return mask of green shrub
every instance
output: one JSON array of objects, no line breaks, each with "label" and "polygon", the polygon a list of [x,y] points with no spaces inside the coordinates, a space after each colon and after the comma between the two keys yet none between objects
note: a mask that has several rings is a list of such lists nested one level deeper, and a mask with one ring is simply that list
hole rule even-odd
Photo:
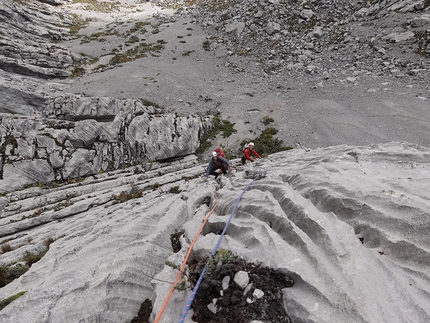
[{"label": "green shrub", "polygon": [[213,127],[205,132],[200,138],[200,145],[196,152],[198,154],[203,154],[212,144],[210,139],[215,139],[218,134],[222,133],[223,138],[226,138],[238,131],[234,127],[235,124],[227,120],[222,120],[218,115],[213,118]]},{"label": "green shrub", "polygon": [[246,139],[241,142],[239,150],[239,154],[242,154],[242,149],[245,144],[250,142],[254,142],[256,151],[261,155],[267,155],[278,152],[293,149],[293,147],[283,145],[283,141],[279,139],[272,137],[277,134],[278,130],[274,128],[266,128],[259,137],[252,139]]},{"label": "green shrub", "polygon": [[22,260],[25,261],[28,266],[31,267],[32,264],[37,262],[38,261],[47,253],[48,249],[47,249],[35,254],[27,251],[24,255]]},{"label": "green shrub", "polygon": [[29,269],[29,266],[21,263],[17,263],[16,265],[10,266],[8,271],[9,273],[9,277],[12,281],[13,280],[20,277],[22,275]]},{"label": "green shrub", "polygon": [[25,273],[29,268],[29,266],[22,264],[18,263],[20,264],[9,264],[5,266],[0,266],[0,288],[5,286],[11,282]]}]

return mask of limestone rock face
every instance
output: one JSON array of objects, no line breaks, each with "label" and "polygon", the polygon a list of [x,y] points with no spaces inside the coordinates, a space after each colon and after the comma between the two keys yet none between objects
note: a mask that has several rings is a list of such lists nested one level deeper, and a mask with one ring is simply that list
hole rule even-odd
[{"label": "limestone rock face", "polygon": [[[222,179],[224,186],[216,194],[219,202],[193,249],[191,259],[199,260],[212,252],[229,217],[234,215],[218,248],[230,250],[243,259],[279,270],[295,281],[294,286],[283,290],[284,306],[293,322],[424,322],[430,321],[429,249],[428,231],[430,224],[428,183],[430,179],[430,149],[411,144],[394,142],[389,144],[357,147],[345,145],[313,150],[300,148],[263,158],[257,167],[237,167],[237,171]],[[25,323],[130,322],[146,299],[153,302],[152,322],[158,313],[178,270],[164,264],[166,260],[179,266],[202,222],[216,201],[214,194],[217,183],[196,178],[205,171],[195,158],[188,157],[163,166],[154,164],[154,169],[136,173],[134,168],[93,175],[80,182],[49,189],[37,187],[11,192],[0,198],[0,238],[3,250],[11,250],[0,255],[0,266],[19,261],[25,252],[37,253],[49,247],[48,252],[23,275],[0,289],[0,300],[23,291],[27,292],[0,311],[0,321]],[[163,323],[178,321],[193,287],[186,282],[186,291],[176,290],[161,319]],[[173,253],[170,236],[182,231],[180,252]],[[142,192],[133,198],[120,200],[119,196],[130,196],[134,192]]]},{"label": "limestone rock face", "polygon": [[[201,134],[211,126],[211,120],[188,113],[191,109],[205,109],[203,102],[213,101],[214,108],[224,95],[231,110],[237,107],[217,80],[238,88],[239,97],[251,96],[266,101],[258,93],[241,87],[240,83],[251,75],[244,69],[240,53],[254,55],[255,61],[246,68],[264,64],[264,73],[252,82],[276,96],[291,86],[273,78],[278,75],[315,77],[299,81],[307,86],[318,82],[313,91],[324,87],[318,76],[355,86],[364,75],[375,76],[385,89],[385,77],[404,78],[404,85],[413,80],[429,89],[428,0],[391,0],[378,3],[317,1],[305,3],[273,0],[224,2],[228,6],[214,12],[211,1],[202,1],[180,12],[204,26],[211,35],[205,38],[218,51],[210,56],[223,57],[222,43],[228,48],[226,65],[232,67],[221,76],[207,75],[203,86],[214,90],[208,96],[183,86],[188,80],[181,72],[179,82],[171,81],[179,91],[174,93],[157,92],[179,102],[182,115],[167,112],[156,104],[116,91],[116,97],[78,95],[85,92],[86,82],[73,93],[67,92],[69,77],[80,62],[89,62],[88,58],[61,46],[57,41],[75,40],[69,29],[77,23],[66,9],[53,10],[54,5],[71,4],[72,0],[1,0],[0,8],[0,269],[27,266],[26,255],[41,255],[40,259],[18,278],[0,287],[0,301],[20,293],[24,294],[0,311],[0,321],[25,323],[130,322],[137,314],[143,301],[150,300],[153,306],[151,321],[159,312],[178,271],[165,261],[179,266],[204,219],[216,202],[217,206],[194,247],[190,260],[199,260],[211,254],[230,215],[234,215],[220,246],[246,260],[279,270],[295,281],[294,287],[282,290],[285,309],[294,322],[342,323],[347,322],[430,322],[430,273],[429,213],[430,149],[412,144],[395,142],[369,146],[336,146],[311,150],[300,148],[268,156],[258,165],[241,166],[238,159],[236,171],[222,179],[222,184],[200,179],[207,164],[194,156]],[[185,291],[176,290],[160,322],[178,322],[193,287],[185,278]],[[161,84],[155,76],[166,74],[154,69],[150,76],[143,75],[146,61],[134,73],[139,75],[138,86]],[[324,117],[324,105],[300,104],[299,116],[306,109],[314,109],[318,119]],[[148,35],[156,35],[167,22],[159,12]],[[391,112],[380,115],[400,115],[415,123],[423,117],[397,111],[393,102]],[[121,5],[141,17],[141,11],[133,6],[139,1],[123,0]],[[171,235],[180,233],[181,250],[173,252]],[[171,46],[179,58],[193,53],[172,46],[186,44],[183,40]],[[327,144],[337,136],[331,128],[321,133]],[[103,88],[98,93],[106,93],[119,86],[98,82]],[[350,134],[358,122],[341,119]],[[311,133],[319,125],[309,122],[304,131]],[[242,279],[244,291],[252,289],[247,279]],[[267,296],[255,290],[254,298],[263,299]],[[94,57],[109,62],[105,52]],[[396,57],[399,48],[410,55]],[[275,100],[271,110],[283,110]],[[295,115],[286,111],[281,121]],[[233,71],[241,75],[236,83]]]},{"label": "limestone rock face", "polygon": [[[0,192],[10,192],[36,183],[45,184],[55,180],[62,181],[84,177],[130,165],[139,165],[146,168],[149,162],[161,161],[193,154],[199,146],[201,133],[211,125],[210,119],[205,120],[195,116],[183,117],[172,114],[161,115],[156,113],[153,107],[146,108],[142,105],[135,112],[122,110],[112,122],[99,122],[93,119],[82,120],[77,122],[51,119],[47,121],[40,119],[31,119],[23,117],[19,119],[5,116],[1,118],[0,131],[1,136],[0,147],[3,152],[2,156],[0,184]],[[112,110],[99,112],[96,105],[95,110],[96,117],[102,120],[111,117]],[[67,113],[64,119],[70,119]]]},{"label": "limestone rock face", "polygon": [[[0,51],[0,68],[5,71],[8,71],[24,75],[35,76],[46,79],[57,77],[66,77],[72,73],[66,69],[72,66],[75,62],[82,60],[78,55],[73,53],[62,47],[51,43],[52,40],[70,37],[68,28],[73,24],[73,18],[67,15],[60,15],[49,10],[49,5],[44,1],[26,1],[25,7],[18,2],[10,0],[6,0],[2,2],[2,9],[0,18],[3,22],[0,28],[2,36]],[[67,1],[58,1],[54,4],[64,3]]]}]

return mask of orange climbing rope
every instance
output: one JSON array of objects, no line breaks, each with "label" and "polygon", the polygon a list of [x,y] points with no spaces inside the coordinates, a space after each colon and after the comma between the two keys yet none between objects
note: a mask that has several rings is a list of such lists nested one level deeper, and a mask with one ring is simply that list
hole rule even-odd
[{"label": "orange climbing rope", "polygon": [[194,245],[202,231],[206,223],[213,212],[217,206],[219,202],[219,199],[215,193],[214,195],[216,199],[216,203],[210,211],[206,216],[200,228],[189,247],[186,255],[183,261],[175,280],[173,283],[168,295],[165,300],[160,310],[155,319],[154,323],[158,323],[160,320],[166,308],[175,289],[175,287],[179,281],[185,267]]}]

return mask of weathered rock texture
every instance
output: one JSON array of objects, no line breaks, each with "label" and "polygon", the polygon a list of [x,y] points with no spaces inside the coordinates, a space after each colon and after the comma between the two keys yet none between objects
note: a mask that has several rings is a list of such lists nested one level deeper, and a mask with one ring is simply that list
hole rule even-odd
[{"label": "weathered rock texture", "polygon": [[[127,100],[121,91],[117,96],[68,94],[68,81],[61,81],[88,59],[56,43],[74,38],[68,29],[76,23],[68,11],[53,7],[70,1],[4,1],[0,4],[0,109],[1,115],[0,168],[0,266],[16,269],[24,265],[24,255],[48,252],[24,274],[0,289],[0,301],[21,292],[27,292],[0,311],[0,321],[25,323],[130,322],[146,299],[153,301],[152,321],[159,311],[177,271],[165,264],[166,259],[179,265],[194,234],[215,201],[215,184],[200,180],[205,167],[194,155],[201,134],[211,123],[199,117],[170,114],[135,95]],[[265,173],[265,177],[254,182],[241,200],[221,246],[246,260],[277,269],[294,279],[295,287],[283,290],[284,306],[293,321],[322,323],[367,322],[430,322],[429,215],[430,148],[399,142],[382,145],[297,149],[267,157],[256,170],[237,167],[237,172],[223,179],[224,187],[216,192],[220,202],[196,245],[191,258],[199,259],[210,254],[241,192],[251,180],[245,171]],[[207,109],[204,101],[217,108],[224,89],[238,87],[243,75],[253,78],[255,93],[272,92],[267,111],[280,110],[275,97],[289,92],[291,76],[312,90],[324,88],[326,80],[334,79],[348,90],[363,80],[375,78],[386,91],[381,76],[399,79],[424,92],[415,94],[423,101],[427,100],[429,65],[428,1],[341,2],[335,1],[296,2],[271,0],[261,1],[201,2],[179,11],[193,27],[196,22],[212,34],[203,42],[196,37],[194,46],[209,55],[226,56],[221,76],[206,75],[207,82],[190,77],[170,82],[171,74],[132,66],[130,74],[152,73],[123,84],[140,93],[145,82],[148,90],[181,103],[177,110]],[[392,125],[370,130],[366,122],[351,121],[344,115],[354,112],[355,106],[330,111],[340,119],[328,118],[327,124],[337,122],[345,133],[360,136],[373,133],[369,138],[380,138],[406,127],[406,133],[424,119],[426,107],[406,113],[388,100],[389,113],[371,104],[363,113],[382,118],[401,115]],[[304,130],[311,135],[326,116],[325,105],[338,105],[319,97],[317,103],[301,104],[295,114],[285,110],[280,121],[304,119],[303,109],[315,111]],[[192,288],[186,280],[187,291],[175,292],[161,322],[177,322]],[[117,72],[106,67],[78,86],[75,93],[82,93],[92,85],[103,94],[113,89],[99,80]],[[132,35],[132,26],[98,51],[97,58],[105,59],[103,49],[127,51],[123,37]],[[340,133],[324,125],[319,133],[325,145],[338,139]],[[181,252],[174,254],[169,236],[183,231]],[[159,94],[158,75],[167,76],[172,92]],[[187,57],[192,51],[175,50],[183,43],[171,43],[169,54]],[[254,89],[232,92],[239,101],[254,96]],[[208,93],[188,90],[183,79],[196,82]],[[168,20],[158,19],[150,29],[155,36]],[[427,140],[426,123],[414,133]],[[246,106],[246,113],[253,116],[255,110]],[[166,28],[171,37],[184,39]],[[251,54],[256,60],[240,61]],[[210,308],[216,313],[218,304]]]},{"label": "weathered rock texture", "polygon": [[[139,100],[115,100],[99,98],[95,99],[88,98],[78,99],[69,104],[57,98],[51,113],[61,119],[88,119],[79,121],[68,121],[52,119],[2,117],[0,127],[1,138],[0,145],[1,152],[0,193],[18,190],[34,184],[45,184],[55,181],[62,182],[132,165],[138,165],[148,169],[152,163],[193,154],[200,145],[199,137],[211,124],[210,120],[197,116],[182,117],[172,114],[161,114],[156,108],[142,104]],[[57,104],[65,109],[55,108]]]},{"label": "weathered rock texture", "polygon": [[70,37],[70,32],[69,27],[76,23],[70,15],[61,15],[50,10],[50,6],[70,2],[65,0],[51,2],[49,6],[46,1],[42,1],[30,0],[25,2],[25,6],[20,1],[6,0],[1,3],[0,28],[0,33],[2,36],[0,40],[0,67],[2,70],[24,75],[35,76],[45,79],[69,76],[75,64],[83,59],[79,55],[53,43],[53,41]]},{"label": "weathered rock texture", "polygon": [[[254,182],[243,196],[220,247],[231,250],[244,259],[280,270],[295,280],[295,286],[283,290],[284,305],[293,322],[426,322],[430,319],[429,244],[427,237],[430,224],[428,215],[429,197],[427,186],[430,179],[429,149],[409,144],[393,143],[362,147],[340,146],[322,149],[298,149],[269,156],[254,170],[266,176]],[[154,301],[153,319],[158,312],[177,271],[163,262],[167,259],[179,266],[188,246],[215,200],[215,186],[193,177],[202,173],[203,168],[191,158],[164,168],[133,175],[133,169],[92,176],[83,182],[52,189],[34,188],[8,194],[1,201],[1,237],[13,250],[1,255],[1,264],[17,261],[26,251],[35,252],[45,249],[47,239],[54,240],[45,256],[21,277],[0,289],[0,300],[25,290],[25,295],[0,311],[0,320],[6,322],[129,322],[136,315],[141,303],[147,298]],[[192,258],[199,259],[212,251],[239,196],[251,180],[243,168],[238,167],[237,172],[223,179],[224,187],[217,192],[219,203],[195,246]],[[161,322],[178,322],[189,295],[189,291],[175,291]],[[184,230],[181,251],[173,255],[170,235]],[[114,204],[121,192],[128,193],[142,190],[142,196],[120,204]]]}]

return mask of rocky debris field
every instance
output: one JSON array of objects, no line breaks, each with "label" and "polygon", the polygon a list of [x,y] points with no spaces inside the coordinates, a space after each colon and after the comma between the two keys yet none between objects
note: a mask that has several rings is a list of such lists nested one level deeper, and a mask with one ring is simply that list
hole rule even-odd
[{"label": "rocky debris field", "polygon": [[[292,322],[283,305],[282,289],[292,287],[295,283],[288,276],[271,268],[260,266],[240,259],[238,260],[215,264],[215,268],[204,278],[192,305],[193,313],[192,317],[193,321],[201,323],[213,322],[232,323],[244,323],[262,321],[288,323]],[[201,272],[194,270],[189,280],[195,284]],[[205,266],[206,262],[192,264],[192,268]]]},{"label": "rocky debris field", "polygon": [[345,68],[352,73],[350,83],[353,77],[365,73],[378,75],[387,74],[397,78],[415,79],[419,82],[425,82],[430,66],[430,14],[428,1],[379,1],[375,2],[357,1],[307,1],[303,2],[278,0],[256,1],[231,1],[215,2],[202,0],[195,6],[194,17],[212,36],[214,43],[220,40],[226,42],[231,49],[231,55],[253,56],[258,59],[263,70],[269,74],[287,73],[293,75],[301,72],[320,75],[325,78],[340,77]]}]

